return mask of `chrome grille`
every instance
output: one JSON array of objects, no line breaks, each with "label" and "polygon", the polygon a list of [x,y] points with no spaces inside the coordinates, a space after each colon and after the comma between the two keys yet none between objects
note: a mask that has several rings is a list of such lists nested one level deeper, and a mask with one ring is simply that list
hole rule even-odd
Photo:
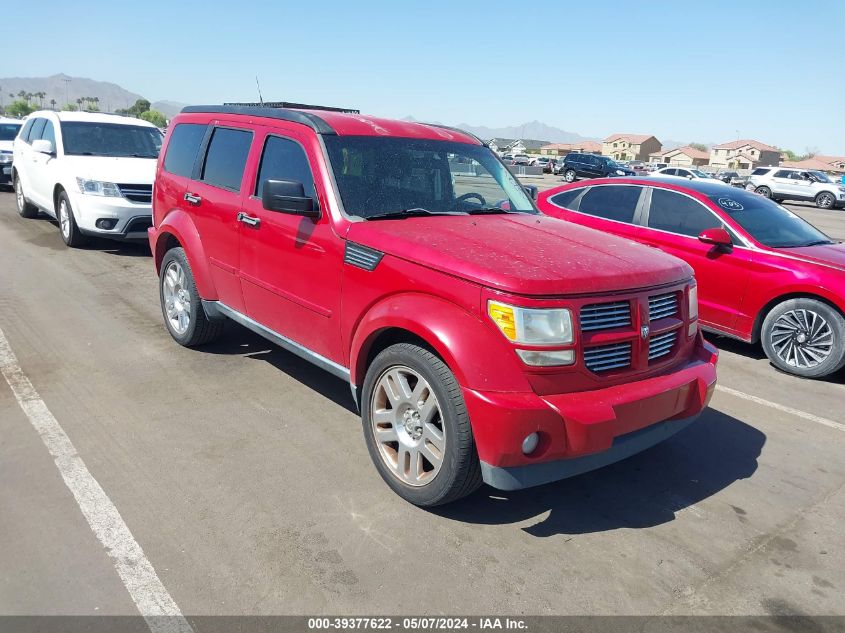
[{"label": "chrome grille", "polygon": [[618,343],[613,344],[588,348],[584,350],[584,358],[585,366],[591,371],[597,373],[607,371],[614,369],[630,367],[631,363],[632,349],[631,343]]},{"label": "chrome grille", "polygon": [[649,313],[650,321],[654,321],[676,315],[678,312],[678,300],[676,292],[654,296],[649,298]]},{"label": "chrome grille", "polygon": [[582,308],[580,312],[580,322],[582,331],[588,331],[626,327],[631,325],[631,308],[629,300],[620,302],[588,305]]},{"label": "chrome grille", "polygon": [[677,339],[677,330],[676,330],[651,337],[649,344],[649,361],[668,355],[674,346]]},{"label": "chrome grille", "polygon": [[123,196],[132,202],[149,204],[151,203],[152,191],[152,185],[148,184],[117,184],[117,186]]}]

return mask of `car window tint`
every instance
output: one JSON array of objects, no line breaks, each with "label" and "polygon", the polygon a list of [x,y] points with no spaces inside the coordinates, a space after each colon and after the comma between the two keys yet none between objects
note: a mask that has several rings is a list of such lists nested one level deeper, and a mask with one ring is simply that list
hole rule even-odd
[{"label": "car window tint", "polygon": [[688,177],[692,175],[689,171],[681,169],[677,169],[677,175],[683,177]]},{"label": "car window tint", "polygon": [[30,143],[33,141],[40,139],[46,123],[46,119],[42,118],[36,118],[30,131],[29,138]]},{"label": "car window tint", "polygon": [[234,191],[239,191],[253,134],[249,131],[226,128],[216,128],[209,143],[201,176],[202,181]]},{"label": "car window tint", "polygon": [[564,208],[570,208],[574,200],[583,192],[583,188],[577,188],[565,191],[550,197],[549,200],[554,205]]},{"label": "car window tint", "polygon": [[52,143],[54,150],[56,147],[55,127],[51,121],[45,119],[45,124],[41,135],[41,139],[50,141]]},{"label": "car window tint", "polygon": [[205,124],[192,124],[187,123],[176,125],[171,133],[163,165],[164,171],[180,176],[191,177],[195,161],[207,127]]},{"label": "car window tint", "polygon": [[792,172],[785,170],[780,170],[775,173],[773,177],[780,178],[790,178],[792,174]]},{"label": "car window tint", "polygon": [[303,184],[305,195],[316,198],[312,172],[304,149],[295,141],[274,136],[269,136],[266,141],[261,160],[258,178],[254,190],[256,196],[261,197],[263,189],[263,185],[266,180],[286,180],[299,182]]},{"label": "car window tint", "polygon": [[632,222],[641,191],[641,187],[617,185],[595,186],[585,193],[580,202],[579,207],[580,212],[607,219],[628,223]]},{"label": "car window tint", "polygon": [[648,227],[688,236],[697,237],[704,229],[722,227],[722,222],[702,204],[684,195],[669,190],[654,188],[652,193],[648,219]]},{"label": "car window tint", "polygon": [[20,134],[20,138],[25,142],[29,143],[29,135],[35,119],[29,119],[25,124]]}]

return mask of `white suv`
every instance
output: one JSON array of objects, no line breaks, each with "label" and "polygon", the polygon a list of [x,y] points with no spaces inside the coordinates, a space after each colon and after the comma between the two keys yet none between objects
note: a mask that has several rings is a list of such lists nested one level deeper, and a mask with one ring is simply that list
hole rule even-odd
[{"label": "white suv", "polygon": [[746,188],[776,201],[791,200],[813,201],[818,208],[827,209],[845,206],[845,186],[834,182],[825,174],[821,171],[778,167],[759,167],[754,170],[749,178]]},{"label": "white suv", "polygon": [[22,217],[35,217],[41,209],[58,220],[63,241],[70,247],[82,246],[89,235],[124,240],[147,240],[147,230],[151,225],[151,199],[156,163],[163,137],[157,127],[142,120],[97,113],[39,111],[31,114],[15,140],[12,173],[18,211]]}]

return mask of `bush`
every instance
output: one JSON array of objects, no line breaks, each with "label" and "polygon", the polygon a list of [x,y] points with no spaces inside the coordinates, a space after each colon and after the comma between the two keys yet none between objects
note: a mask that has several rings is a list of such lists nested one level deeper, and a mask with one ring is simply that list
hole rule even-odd
[{"label": "bush", "polygon": [[13,117],[23,117],[28,115],[37,110],[37,107],[28,103],[24,100],[14,100],[6,109],[7,114]]},{"label": "bush", "polygon": [[165,116],[160,112],[153,110],[148,110],[140,113],[139,117],[143,120],[147,121],[160,128],[164,128],[167,124],[167,120]]}]

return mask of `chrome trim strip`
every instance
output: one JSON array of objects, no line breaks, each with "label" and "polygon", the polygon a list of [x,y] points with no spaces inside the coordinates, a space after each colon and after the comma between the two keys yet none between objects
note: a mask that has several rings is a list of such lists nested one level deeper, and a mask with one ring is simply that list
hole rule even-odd
[{"label": "chrome trim strip", "polygon": [[215,309],[227,317],[294,354],[308,361],[341,379],[349,381],[351,377],[349,369],[338,364],[262,325],[243,314],[218,301],[210,301],[203,304],[213,304]]}]

